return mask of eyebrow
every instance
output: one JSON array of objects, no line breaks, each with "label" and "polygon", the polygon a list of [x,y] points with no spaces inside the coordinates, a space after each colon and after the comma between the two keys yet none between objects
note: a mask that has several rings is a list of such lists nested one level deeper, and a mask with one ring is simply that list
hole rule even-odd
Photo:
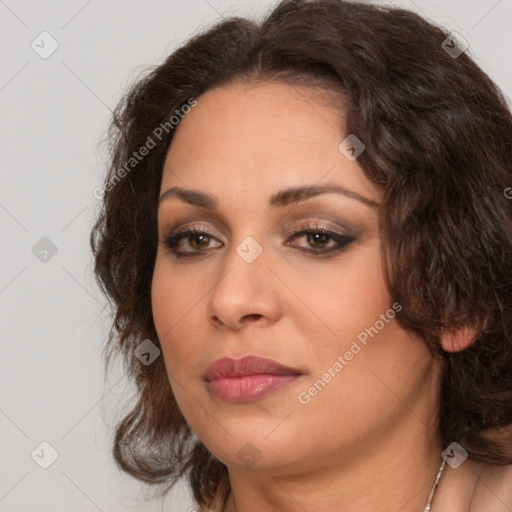
[{"label": "eyebrow", "polygon": [[[268,201],[269,205],[273,207],[282,207],[301,202],[319,195],[327,193],[337,193],[358,201],[372,208],[380,206],[378,203],[353,191],[339,185],[330,183],[322,185],[309,185],[287,188],[273,194]],[[214,197],[201,191],[176,187],[172,187],[163,193],[159,199],[159,206],[165,201],[171,198],[176,198],[190,205],[217,212],[219,209],[219,201]]]}]

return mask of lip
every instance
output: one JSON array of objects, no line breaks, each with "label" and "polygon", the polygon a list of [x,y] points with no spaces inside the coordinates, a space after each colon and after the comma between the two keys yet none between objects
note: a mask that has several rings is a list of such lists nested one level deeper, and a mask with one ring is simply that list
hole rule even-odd
[{"label": "lip", "polygon": [[208,366],[204,376],[208,389],[212,396],[223,401],[234,403],[254,401],[286,387],[304,374],[300,370],[285,366],[270,359],[254,356],[247,356],[239,359],[225,358],[218,359]]}]

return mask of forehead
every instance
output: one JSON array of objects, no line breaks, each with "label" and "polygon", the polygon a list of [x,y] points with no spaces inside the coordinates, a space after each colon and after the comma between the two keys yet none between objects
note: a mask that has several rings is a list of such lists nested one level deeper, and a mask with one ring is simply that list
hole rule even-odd
[{"label": "forehead", "polygon": [[316,87],[294,86],[278,82],[265,82],[254,84],[236,84],[210,90],[197,99],[198,103],[181,121],[177,128],[166,159],[161,189],[177,186],[207,190],[218,196],[238,197],[259,194],[270,195],[272,190],[292,185],[308,185],[328,180],[367,196],[378,203],[381,192],[364,175],[357,161],[350,161],[339,149],[339,145],[346,137],[344,126],[344,113],[334,92]]}]

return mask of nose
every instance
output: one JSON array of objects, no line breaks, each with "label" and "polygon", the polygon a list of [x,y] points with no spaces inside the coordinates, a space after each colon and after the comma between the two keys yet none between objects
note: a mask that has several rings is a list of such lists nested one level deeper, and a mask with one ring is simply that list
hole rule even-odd
[{"label": "nose", "polygon": [[249,325],[256,324],[260,327],[271,325],[277,321],[281,314],[279,295],[279,289],[280,283],[268,266],[270,262],[265,250],[253,261],[243,258],[243,252],[238,253],[236,245],[226,255],[222,273],[208,298],[207,313],[210,321],[217,328],[223,328],[238,331]]}]

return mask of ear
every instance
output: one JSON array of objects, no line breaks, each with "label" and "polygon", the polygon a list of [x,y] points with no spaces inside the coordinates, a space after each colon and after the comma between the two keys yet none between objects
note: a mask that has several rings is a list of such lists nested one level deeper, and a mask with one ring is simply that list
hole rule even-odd
[{"label": "ear", "polygon": [[447,352],[459,352],[472,345],[476,337],[476,330],[469,327],[463,327],[443,333],[440,338],[442,348]]}]

